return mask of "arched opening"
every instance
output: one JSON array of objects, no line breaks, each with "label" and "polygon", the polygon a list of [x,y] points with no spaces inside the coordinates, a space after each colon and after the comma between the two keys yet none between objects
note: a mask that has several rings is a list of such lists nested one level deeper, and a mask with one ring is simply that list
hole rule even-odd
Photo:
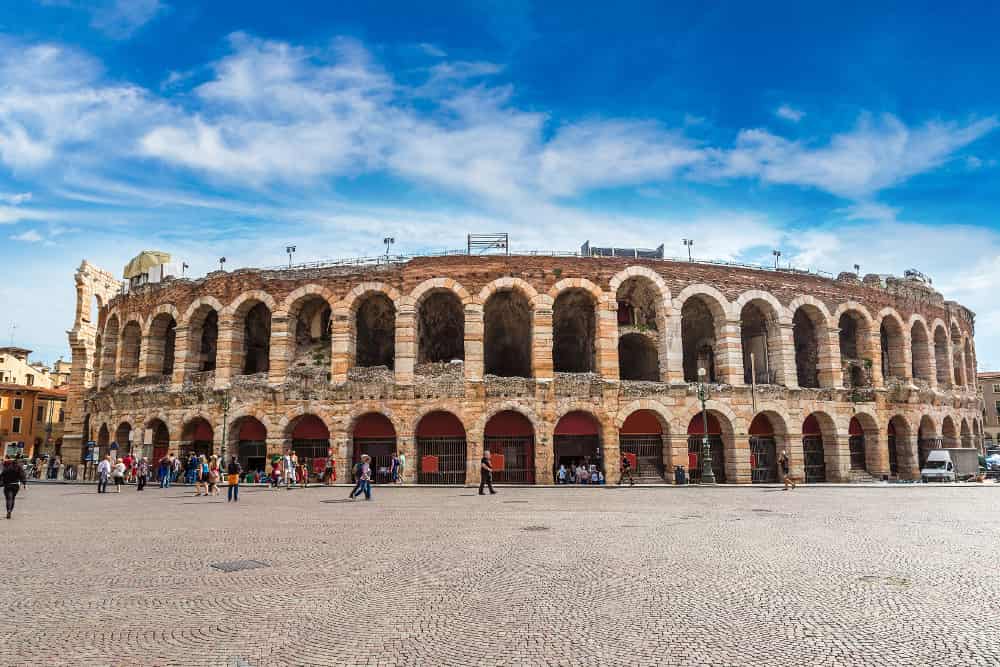
[{"label": "arched opening", "polygon": [[84,319],[94,325],[98,325],[100,316],[101,304],[100,298],[95,294],[91,296],[89,316]]},{"label": "arched opening", "polygon": [[894,317],[887,315],[882,320],[880,327],[880,336],[882,372],[885,381],[895,380],[900,381],[905,379],[906,375],[905,350],[902,326]]},{"label": "arched opening", "polygon": [[954,386],[959,387],[964,386],[966,382],[964,375],[964,365],[962,357],[961,336],[959,329],[954,323],[951,327],[951,342],[952,356],[954,371]]},{"label": "arched opening", "polygon": [[647,381],[660,381],[659,357],[654,340],[644,333],[629,333],[620,337],[618,344],[620,380]]},{"label": "arched opening", "polygon": [[896,478],[899,474],[899,460],[898,445],[899,441],[906,441],[909,436],[908,426],[904,420],[899,416],[895,416],[889,421],[887,432],[889,465],[890,469],[890,474]]},{"label": "arched opening", "polygon": [[416,437],[418,464],[418,483],[437,484],[464,484],[466,480],[467,442],[464,428],[460,420],[453,413],[442,411],[434,411],[423,416],[416,429]]},{"label": "arched opening", "polygon": [[553,440],[554,457],[553,462],[553,478],[557,480],[559,465],[575,469],[581,466],[588,470],[593,469],[603,472],[603,457],[601,445],[599,423],[592,414],[582,411],[573,411],[564,415],[557,423],[554,431]]},{"label": "arched opening", "polygon": [[705,369],[704,382],[715,383],[719,381],[716,365],[716,355],[719,328],[723,317],[721,306],[715,301],[709,303],[704,296],[696,295],[685,300],[681,313],[681,329],[684,378],[686,382],[696,382],[700,380],[698,370]]},{"label": "arched opening", "polygon": [[142,335],[139,323],[135,321],[129,321],[122,331],[122,347],[120,365],[118,376],[119,380],[134,377],[138,374]]},{"label": "arched opening", "polygon": [[196,417],[183,426],[180,449],[182,461],[186,461],[191,455],[210,457],[214,450],[214,431],[210,423],[204,418]]},{"label": "arched opening", "polygon": [[963,418],[961,422],[961,447],[966,448],[973,448],[972,433],[968,421]]},{"label": "arched opening", "polygon": [[945,416],[942,422],[941,435],[941,447],[954,448],[960,447],[960,441],[958,435],[958,431],[955,423],[951,416]]},{"label": "arched opening", "polygon": [[942,438],[937,436],[933,422],[930,417],[925,415],[921,418],[918,429],[918,468],[923,468],[927,455],[930,450],[942,447]]},{"label": "arched opening", "polygon": [[725,455],[722,426],[718,415],[710,410],[704,414],[700,413],[693,416],[688,425],[688,475],[692,483],[700,483],[702,478],[703,459],[702,458],[704,438],[707,432],[710,449],[712,470],[717,483],[726,483]]},{"label": "arched opening", "polygon": [[849,443],[850,465],[850,470],[867,470],[867,459],[865,434],[861,424],[857,417],[852,417],[849,424]]},{"label": "arched opening", "polygon": [[109,320],[104,330],[101,365],[100,380],[101,386],[105,386],[116,379],[116,375],[117,350],[119,335],[119,329],[120,325],[117,315],[112,315]]},{"label": "arched opening", "polygon": [[[234,355],[234,361],[239,360],[242,374],[249,375],[268,372],[269,364],[271,329],[271,311],[264,302],[255,302],[245,313],[242,319],[242,346],[238,345]],[[240,321],[238,316],[235,321]]]},{"label": "arched opening", "polygon": [[817,483],[826,482],[826,464],[824,448],[824,440],[820,425],[820,421],[816,414],[811,414],[804,421],[802,427],[803,460],[804,476],[805,483]]},{"label": "arched opening", "polygon": [[[290,425],[290,449],[297,457],[300,464],[306,467],[307,474],[317,476],[321,475],[330,456],[330,434],[328,428],[320,417],[310,414],[303,414],[296,418]],[[298,480],[301,482],[309,480]]]},{"label": "arched opening", "polygon": [[463,305],[457,295],[449,291],[440,290],[431,293],[422,300],[418,308],[418,363],[445,363],[465,359],[464,344],[465,327]]},{"label": "arched opening", "polygon": [[569,289],[561,292],[555,300],[553,310],[553,363],[555,372],[576,373],[594,372],[596,368],[596,314],[594,297],[588,292],[581,289]]},{"label": "arched opening", "polygon": [[485,373],[503,377],[531,377],[532,310],[527,298],[518,290],[497,291],[489,297],[484,306],[484,351]]},{"label": "arched opening", "polygon": [[152,375],[170,376],[173,372],[174,367],[176,336],[176,320],[168,313],[161,313],[152,320],[148,341],[147,358],[147,374]]},{"label": "arched opening", "polygon": [[92,381],[94,386],[99,386],[100,382],[100,376],[103,359],[102,336],[99,332],[95,337],[95,346],[93,360],[93,377]]},{"label": "arched opening", "polygon": [[358,306],[354,318],[356,355],[354,364],[359,367],[384,367],[390,370],[394,369],[396,316],[394,303],[384,293],[377,292],[366,295]]},{"label": "arched opening", "polygon": [[968,386],[975,388],[977,377],[970,338],[966,337],[964,341],[965,374]]},{"label": "arched opening", "polygon": [[951,378],[949,372],[949,345],[946,331],[943,326],[939,326],[934,329],[934,350],[935,358],[937,383],[939,388],[944,389],[951,386]]},{"label": "arched opening", "polygon": [[926,327],[922,321],[918,320],[913,323],[910,331],[911,349],[911,372],[914,379],[930,383],[933,378],[932,362],[933,364],[930,342]]},{"label": "arched opening", "polygon": [[781,345],[777,316],[772,306],[765,301],[758,299],[749,302],[743,306],[740,316],[741,337],[745,384],[777,384],[778,371],[780,367]]},{"label": "arched opening", "polygon": [[292,360],[293,366],[329,368],[331,353],[331,309],[328,303],[321,297],[313,295],[300,300],[291,311],[292,323],[291,335],[294,342]]},{"label": "arched opening", "polygon": [[153,419],[145,426],[149,432],[150,447],[151,451],[148,453],[143,452],[148,458],[151,472],[157,467],[160,460],[169,453],[170,444],[169,431],[167,426],[161,419]]},{"label": "arched opening", "polygon": [[119,445],[115,454],[117,459],[132,451],[132,427],[130,423],[126,422],[121,422],[116,430],[114,444]]},{"label": "arched opening", "polygon": [[352,452],[352,464],[356,464],[361,461],[361,456],[367,454],[371,459],[372,481],[376,483],[392,483],[391,474],[392,457],[397,453],[397,438],[395,429],[390,420],[384,414],[371,412],[360,416],[355,422],[352,434],[353,443]]},{"label": "arched opening", "polygon": [[770,417],[764,413],[760,413],[750,423],[749,431],[751,479],[752,483],[773,483],[778,481],[777,442],[776,430]]},{"label": "arched opening", "polygon": [[190,342],[188,349],[192,351],[192,356],[188,367],[194,372],[211,372],[216,370],[218,338],[218,314],[211,306],[204,305],[199,307],[192,316],[189,330]]},{"label": "arched opening", "polygon": [[621,455],[629,458],[633,474],[640,482],[662,482],[666,477],[664,458],[664,441],[665,427],[660,418],[655,412],[648,410],[637,410],[628,416],[619,431],[619,440]]},{"label": "arched opening", "polygon": [[235,438],[235,447],[237,458],[244,472],[258,472],[262,474],[266,471],[267,463],[267,430],[263,423],[253,416],[245,416],[238,419],[230,431]]},{"label": "arched opening", "polygon": [[110,451],[110,432],[106,423],[103,423],[99,429],[97,441],[97,460],[98,462],[104,458]]},{"label": "arched opening", "polygon": [[854,310],[848,310],[841,314],[838,323],[839,331],[838,335],[844,382],[845,386],[851,388],[862,388],[871,386],[871,356],[869,348],[870,333],[867,322],[861,314]]},{"label": "arched opening", "polygon": [[795,355],[797,378],[799,386],[805,388],[820,388],[819,364],[820,354],[820,341],[819,334],[822,329],[823,319],[822,314],[815,306],[803,305],[796,310],[793,319],[793,336]]},{"label": "arched opening", "polygon": [[500,483],[535,484],[534,428],[529,419],[519,412],[507,410],[499,412],[491,417],[484,428],[484,449],[491,452],[491,464],[494,471],[494,481]]}]

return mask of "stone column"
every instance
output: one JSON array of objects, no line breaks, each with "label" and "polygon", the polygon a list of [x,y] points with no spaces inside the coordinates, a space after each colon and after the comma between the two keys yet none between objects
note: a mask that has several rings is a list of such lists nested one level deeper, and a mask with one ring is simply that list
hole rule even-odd
[{"label": "stone column", "polygon": [[481,435],[475,438],[470,438],[467,433],[466,445],[467,449],[466,460],[466,486],[478,486],[481,480],[481,473],[480,462],[483,455],[484,447]]},{"label": "stone column", "polygon": [[[793,480],[801,482],[805,480],[804,467],[804,452],[801,429],[799,428],[794,432],[790,432],[783,435],[775,434],[775,448],[776,466],[778,470],[778,479],[781,480],[781,469],[777,461],[781,456],[782,451],[787,451],[789,459],[789,472]],[[796,419],[800,425],[801,420]]]},{"label": "stone column", "polygon": [[882,371],[881,338],[879,331],[872,332],[868,348],[871,352],[872,370],[871,368],[872,386],[876,388],[883,388],[885,383]]},{"label": "stone column", "polygon": [[749,437],[747,434],[734,433],[734,443],[726,443],[727,435],[723,432],[724,457],[727,482],[738,484],[751,484]]},{"label": "stone column", "polygon": [[331,359],[331,383],[338,384],[346,382],[349,369],[353,364],[352,313],[347,307],[338,303],[332,310]]},{"label": "stone column", "polygon": [[850,436],[846,434],[835,436],[824,433],[823,438],[824,456],[826,471],[827,482],[845,483],[850,481]]},{"label": "stone column", "polygon": [[828,388],[843,387],[843,372],[840,358],[839,339],[840,327],[831,327],[827,328],[817,327],[817,335],[819,339],[818,362],[819,387]]},{"label": "stone column", "polygon": [[295,351],[295,343],[292,339],[291,322],[287,313],[276,313],[272,315],[269,348],[269,361],[268,380],[269,384],[283,384],[287,378],[287,373]]},{"label": "stone column", "polygon": [[614,294],[603,293],[596,307],[597,364],[595,370],[606,380],[618,381],[620,377],[619,369],[618,348],[617,301]]},{"label": "stone column", "polygon": [[544,430],[542,430],[535,435],[535,479],[536,485],[552,485],[555,483],[553,477],[552,470],[554,459],[553,445],[550,433]]},{"label": "stone column", "polygon": [[781,371],[783,379],[778,382],[791,389],[799,389],[796,363],[794,341],[794,325],[790,322],[778,324],[779,330],[780,349],[779,351]]},{"label": "stone column", "polygon": [[740,323],[738,319],[728,320],[719,328],[719,339],[716,343],[716,365],[717,375],[720,382],[736,386],[744,386],[744,373],[742,357],[742,347]]},{"label": "stone column", "polygon": [[[179,390],[183,385],[185,377],[189,372],[193,372],[192,366],[197,363],[200,356],[200,341],[192,342],[189,325],[178,325],[175,331],[175,354],[174,367],[171,379],[173,392]],[[198,346],[192,350],[193,345]]]},{"label": "stone column", "polygon": [[397,449],[399,453],[405,454],[406,460],[406,466],[403,472],[403,482],[407,484],[416,484],[418,481],[418,476],[419,464],[415,439],[415,435],[411,432],[405,432],[397,436]]},{"label": "stone column", "polygon": [[[240,374],[242,370],[242,362],[243,330],[236,331],[232,319],[224,321],[220,321],[218,333],[215,378],[215,387],[218,389],[227,388],[230,384],[233,374]],[[240,352],[235,351],[238,347]]]},{"label": "stone column", "polygon": [[[891,475],[891,469],[889,461],[888,438],[888,421],[883,428],[879,428],[877,433],[870,433],[865,430],[865,449],[866,469],[869,474],[880,478],[884,475]],[[897,454],[903,447],[903,438],[897,434]]]},{"label": "stone column", "polygon": [[[469,303],[464,306],[464,372],[466,381],[474,382],[482,380],[484,371],[484,320],[483,305],[474,303]],[[478,458],[476,468],[478,474]]]},{"label": "stone column", "polygon": [[541,380],[551,380],[554,376],[552,351],[553,339],[553,315],[551,299],[541,294],[536,300],[532,315],[532,370],[535,378]]},{"label": "stone column", "polygon": [[918,444],[918,435],[913,435],[905,438],[898,435],[896,436],[897,448],[897,460],[899,477],[903,479],[916,480],[920,478]]},{"label": "stone column", "polygon": [[673,384],[684,384],[683,350],[681,312],[679,308],[673,308],[667,324],[668,329],[667,342],[667,350],[666,381]]},{"label": "stone column", "polygon": [[417,348],[415,307],[408,297],[400,300],[395,322],[395,379],[397,384],[404,385],[412,385],[414,381],[414,367],[416,362]]},{"label": "stone column", "polygon": [[621,453],[618,429],[613,419],[609,418],[602,426],[601,437],[601,443],[603,451],[604,471],[606,483],[608,485],[617,484],[620,479],[620,467]]}]

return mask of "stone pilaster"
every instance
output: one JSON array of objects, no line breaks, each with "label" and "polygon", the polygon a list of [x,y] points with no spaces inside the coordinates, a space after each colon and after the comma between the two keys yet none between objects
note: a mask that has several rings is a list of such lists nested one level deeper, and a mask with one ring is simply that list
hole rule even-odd
[{"label": "stone pilaster", "polygon": [[554,378],[552,350],[553,342],[553,313],[550,300],[539,297],[532,314],[533,321],[532,328],[532,369],[535,379],[546,380]]},{"label": "stone pilaster", "polygon": [[839,327],[817,327],[817,334],[819,346],[818,363],[818,371],[820,388],[843,387],[843,373],[839,345]]},{"label": "stone pilaster", "polygon": [[727,320],[718,330],[718,339],[716,343],[716,368],[718,379],[723,383],[740,387],[744,384],[740,322],[736,320]]},{"label": "stone pilaster", "polygon": [[614,294],[603,293],[596,307],[597,364],[595,370],[606,380],[619,381],[617,302]]},{"label": "stone pilaster", "polygon": [[331,348],[331,383],[338,384],[346,382],[349,369],[354,363],[354,342],[352,333],[354,325],[351,311],[345,306],[338,304],[332,311],[331,317],[332,321]]},{"label": "stone pilaster", "polygon": [[171,380],[174,390],[178,390],[182,387],[187,374],[196,371],[191,367],[196,365],[200,355],[200,341],[191,341],[191,333],[189,325],[177,325],[175,333],[175,359],[174,368]]},{"label": "stone pilaster", "polygon": [[[484,368],[484,325],[483,306],[475,303],[469,303],[464,306],[464,372],[466,380],[472,382],[482,381]],[[478,477],[478,465],[476,474]]]},{"label": "stone pilaster", "polygon": [[236,332],[232,319],[227,319],[219,322],[215,378],[215,387],[220,390],[229,386],[233,375],[242,373],[243,356],[242,352],[243,336],[242,330]]},{"label": "stone pilaster", "polygon": [[673,384],[684,383],[682,327],[681,312],[679,308],[674,308],[668,321],[666,377],[666,381]]},{"label": "stone pilaster", "polygon": [[292,321],[287,314],[276,313],[272,316],[271,323],[268,375],[268,382],[275,385],[285,383],[289,367],[295,354],[295,342],[292,337]]},{"label": "stone pilaster", "polygon": [[416,361],[416,316],[415,307],[407,298],[400,303],[395,322],[395,377],[397,384],[406,385],[412,385],[414,381],[414,368]]}]

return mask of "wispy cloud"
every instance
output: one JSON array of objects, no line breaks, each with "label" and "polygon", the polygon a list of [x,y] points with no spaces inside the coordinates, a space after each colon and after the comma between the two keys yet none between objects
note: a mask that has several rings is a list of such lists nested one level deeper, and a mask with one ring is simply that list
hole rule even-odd
[{"label": "wispy cloud", "polygon": [[25,232],[9,236],[11,240],[34,243],[43,241],[43,237],[35,230],[26,230]]},{"label": "wispy cloud", "polygon": [[164,12],[169,7],[161,0],[38,0],[44,5],[71,8],[86,11],[90,14],[90,25],[110,38],[120,40],[129,38],[142,27]]},{"label": "wispy cloud", "polygon": [[780,118],[796,123],[802,120],[806,116],[805,112],[787,105],[782,105],[775,111],[775,115]]},{"label": "wispy cloud", "polygon": [[32,193],[28,192],[20,193],[0,194],[0,202],[4,202],[16,206],[24,203],[28,201],[32,198]]}]

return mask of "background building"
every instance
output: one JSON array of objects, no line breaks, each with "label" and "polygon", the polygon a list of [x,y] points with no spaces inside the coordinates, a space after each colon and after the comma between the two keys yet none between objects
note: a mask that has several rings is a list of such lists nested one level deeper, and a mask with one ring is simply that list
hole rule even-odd
[{"label": "background building", "polygon": [[10,384],[0,384],[0,440],[4,445],[6,453],[14,453],[14,449],[28,458],[45,454],[60,454],[65,420],[65,406],[67,394],[63,389],[48,390],[33,386]]},{"label": "background building", "polygon": [[983,399],[983,420],[985,444],[991,446],[1000,442],[1000,371],[979,372],[978,376]]}]

